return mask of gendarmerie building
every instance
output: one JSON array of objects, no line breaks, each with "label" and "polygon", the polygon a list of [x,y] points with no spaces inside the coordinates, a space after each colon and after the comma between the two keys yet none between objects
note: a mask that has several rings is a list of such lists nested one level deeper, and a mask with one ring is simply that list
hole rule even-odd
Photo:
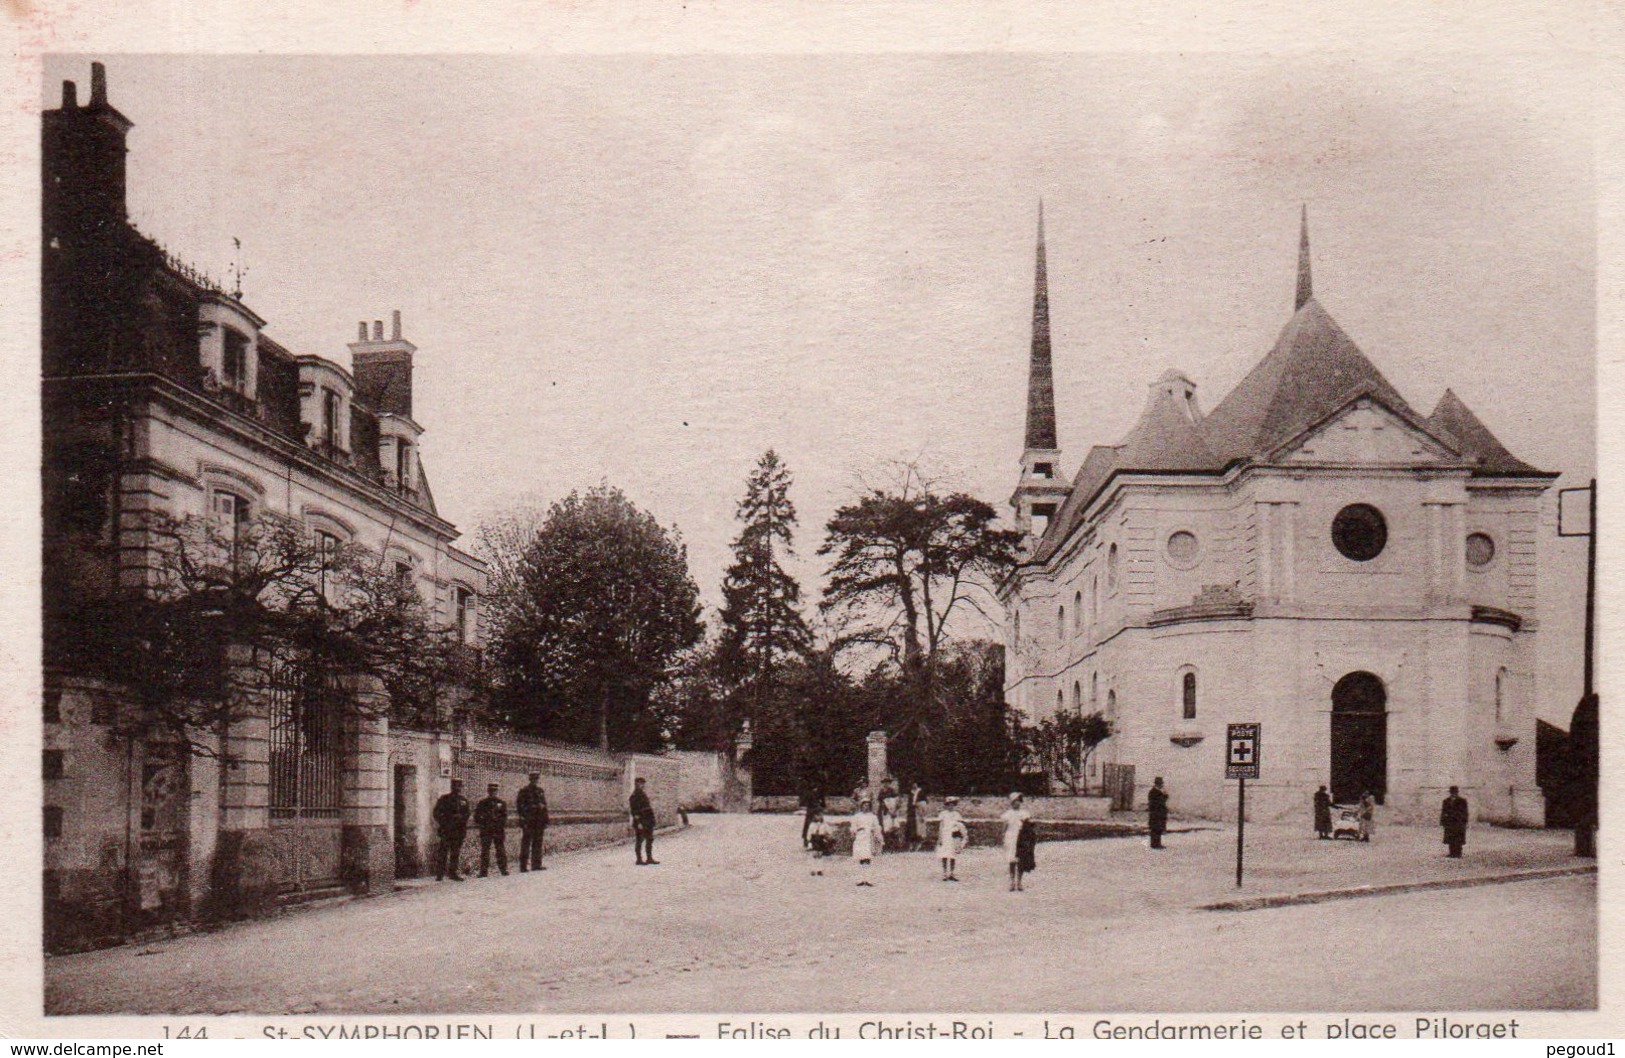
[{"label": "gendarmerie building", "polygon": [[[216,520],[228,533],[266,511],[299,520],[318,536],[365,545],[417,589],[433,614],[471,647],[478,644],[483,565],[453,545],[458,530],[438,514],[420,453],[421,428],[413,414],[413,344],[403,337],[400,316],[359,326],[346,363],[285,349],[265,333],[265,322],[235,293],[173,259],[129,222],[125,204],[126,117],[109,103],[103,66],[94,64],[88,101],[66,82],[60,107],[43,114],[43,537],[48,637],[53,606],[134,583],[145,563],[137,517],[148,511]],[[209,905],[243,912],[301,894],[388,889],[395,872],[388,720],[317,717],[295,696],[267,687],[249,716],[212,735],[231,766],[163,742],[116,737],[113,722],[130,695],[107,673],[63,665],[48,639],[45,679],[45,886],[48,936],[69,943],[194,914]],[[441,777],[414,794],[427,805]]]},{"label": "gendarmerie building", "polygon": [[1535,778],[1537,540],[1541,497],[1556,475],[1518,460],[1459,398],[1447,390],[1429,415],[1416,412],[1326,311],[1312,288],[1305,216],[1293,309],[1273,346],[1235,388],[1204,414],[1192,379],[1172,368],[1153,381],[1139,422],[1119,443],[1090,448],[1072,479],[1063,479],[1056,433],[1043,227],[1040,219],[1025,447],[1013,503],[1028,555],[1002,588],[1008,640],[1008,700],[1033,719],[1061,709],[1105,713],[1115,732],[1096,752],[1092,779],[1141,804],[1154,776],[1164,776],[1182,812],[1219,819],[1235,814],[1235,783],[1224,778],[1226,724],[1262,723],[1263,777],[1249,784],[1249,813],[1264,818],[1303,818],[1315,788],[1325,783],[1340,804],[1371,791],[1391,820],[1433,823],[1447,787],[1459,784],[1480,819],[1540,824],[1544,805]]}]

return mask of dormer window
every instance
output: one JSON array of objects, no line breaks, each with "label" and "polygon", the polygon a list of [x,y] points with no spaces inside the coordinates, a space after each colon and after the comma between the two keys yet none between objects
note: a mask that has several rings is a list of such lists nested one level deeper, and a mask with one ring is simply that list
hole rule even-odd
[{"label": "dormer window", "polygon": [[1034,463],[1033,474],[1035,477],[1048,480],[1054,478],[1054,464],[1046,462]]},{"label": "dormer window", "polygon": [[324,387],[322,391],[321,441],[330,449],[339,448],[341,414],[340,395],[332,389]]},{"label": "dormer window", "polygon": [[226,386],[239,392],[246,392],[248,385],[248,359],[249,339],[241,333],[228,327],[223,329],[222,366],[223,381]]},{"label": "dormer window", "polygon": [[412,490],[411,462],[412,446],[402,439],[397,441],[396,448],[396,479],[398,487],[404,491]]}]

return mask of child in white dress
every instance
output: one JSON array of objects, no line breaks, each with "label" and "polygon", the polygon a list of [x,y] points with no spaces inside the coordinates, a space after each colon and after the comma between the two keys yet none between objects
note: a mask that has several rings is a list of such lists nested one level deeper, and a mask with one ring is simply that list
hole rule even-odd
[{"label": "child in white dress", "polygon": [[1023,869],[1019,846],[1022,828],[1030,821],[1030,813],[1024,809],[1022,795],[1013,792],[1010,796],[1010,808],[1000,816],[1005,826],[1003,841],[1003,845],[1007,860],[1010,886],[1010,891],[1023,891]]},{"label": "child in white dress", "polygon": [[958,798],[949,796],[944,802],[944,807],[937,817],[937,854],[941,862],[944,881],[958,881],[955,873],[957,853],[968,844],[968,828],[963,818],[957,811]]},{"label": "child in white dress", "polygon": [[874,885],[866,876],[882,834],[880,821],[873,811],[870,800],[865,799],[860,803],[859,810],[851,817],[851,829],[853,842],[852,855],[859,865],[861,875],[856,885],[870,887]]}]

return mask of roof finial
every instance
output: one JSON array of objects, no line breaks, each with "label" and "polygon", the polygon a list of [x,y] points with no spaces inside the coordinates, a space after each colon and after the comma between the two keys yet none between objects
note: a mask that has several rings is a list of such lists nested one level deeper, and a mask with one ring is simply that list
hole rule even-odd
[{"label": "roof finial", "polygon": [[1300,239],[1300,255],[1299,259],[1295,311],[1302,308],[1313,296],[1311,274],[1309,239],[1307,220],[1307,207],[1305,203],[1302,208]]},{"label": "roof finial", "polygon": [[1025,446],[1029,450],[1053,451],[1057,447],[1049,317],[1042,201],[1040,199],[1036,261],[1036,266]]}]

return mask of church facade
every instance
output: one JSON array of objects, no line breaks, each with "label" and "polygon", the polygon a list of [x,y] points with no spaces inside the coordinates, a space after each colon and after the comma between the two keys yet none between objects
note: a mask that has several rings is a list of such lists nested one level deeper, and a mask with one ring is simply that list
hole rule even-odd
[{"label": "church facade", "polygon": [[1433,823],[1448,786],[1460,785],[1481,820],[1540,824],[1544,801],[1535,780],[1537,538],[1541,497],[1556,476],[1516,459],[1462,401],[1448,390],[1429,415],[1414,410],[1322,306],[1313,292],[1305,216],[1294,308],[1272,348],[1230,393],[1204,414],[1190,378],[1170,369],[1153,382],[1140,420],[1120,443],[1091,447],[1070,482],[1059,475],[1043,226],[1040,220],[1025,447],[1012,507],[1028,542],[1025,560],[1000,588],[1007,619],[1007,700],[1032,721],[1059,710],[1104,714],[1114,729],[1089,766],[1091,784],[1132,774],[1130,799],[1141,805],[1155,775],[1166,779],[1177,812],[1210,818],[1234,817],[1235,783],[1224,778],[1226,724],[1260,722],[1262,777],[1248,786],[1250,817],[1306,820],[1313,792],[1324,783],[1341,804],[1371,792],[1387,820]]}]

